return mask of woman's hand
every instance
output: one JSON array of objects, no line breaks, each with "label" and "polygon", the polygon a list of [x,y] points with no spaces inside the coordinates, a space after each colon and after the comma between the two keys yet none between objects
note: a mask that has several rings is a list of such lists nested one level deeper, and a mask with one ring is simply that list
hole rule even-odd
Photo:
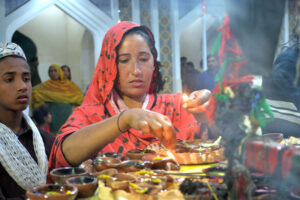
[{"label": "woman's hand", "polygon": [[143,131],[145,133],[151,133],[155,135],[161,142],[164,146],[171,150],[174,150],[176,145],[176,137],[174,128],[172,124],[172,123],[168,117],[158,113],[147,110],[136,108],[132,109],[130,109],[125,111],[122,115],[119,120],[119,126],[121,130],[127,130],[130,128]]},{"label": "woman's hand", "polygon": [[211,93],[209,90],[203,89],[205,90],[200,90],[192,92],[188,98],[183,100],[184,102],[183,107],[188,111],[194,114],[197,120],[202,122],[206,122],[207,120],[205,113],[205,110],[208,110],[209,100]]}]

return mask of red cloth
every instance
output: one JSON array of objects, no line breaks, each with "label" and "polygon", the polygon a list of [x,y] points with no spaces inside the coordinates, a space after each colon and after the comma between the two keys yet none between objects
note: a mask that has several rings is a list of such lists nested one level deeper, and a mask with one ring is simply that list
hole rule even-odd
[{"label": "red cloth", "polygon": [[[107,33],[104,38],[100,56],[96,68],[92,81],[82,105],[75,110],[64,125],[61,128],[58,134],[49,159],[49,171],[55,168],[61,167],[69,165],[63,154],[61,146],[63,141],[66,136],[86,126],[106,119],[117,114],[108,100],[108,98],[113,88],[117,73],[116,56],[116,47],[120,42],[124,33],[128,30],[139,26],[131,22],[121,22],[111,28]],[[157,95],[153,94],[153,89],[155,85],[155,81],[152,81],[149,93],[149,102],[146,108],[147,109],[163,114],[170,118],[175,128],[177,138],[185,140],[199,137],[200,125],[196,120],[192,114],[184,110],[182,106],[182,96],[179,94],[163,94]],[[157,139],[151,134],[144,134],[140,131],[129,129],[129,131],[122,134],[111,143],[102,149],[101,152],[120,152],[124,154],[131,149],[144,148],[151,142],[157,142]],[[150,37],[153,38],[151,32],[147,29],[140,27],[147,32]],[[153,55],[156,61],[157,55]],[[157,61],[155,66],[158,68]],[[154,73],[154,77],[158,74]]]}]

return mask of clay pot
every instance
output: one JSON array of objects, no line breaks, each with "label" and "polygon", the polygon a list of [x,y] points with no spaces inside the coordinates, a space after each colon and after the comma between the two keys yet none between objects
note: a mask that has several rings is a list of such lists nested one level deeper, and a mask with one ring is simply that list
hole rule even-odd
[{"label": "clay pot", "polygon": [[38,186],[30,189],[26,191],[26,196],[31,200],[73,200],[76,198],[78,191],[77,187],[70,185],[58,185],[50,184],[46,184],[44,185]]},{"label": "clay pot", "polygon": [[103,153],[98,153],[97,157],[109,157],[116,158],[120,160],[124,160],[125,158],[121,153],[111,152],[101,152]]},{"label": "clay pot", "polygon": [[129,183],[131,182],[135,182],[136,180],[137,179],[133,176],[129,174],[121,173],[117,174],[115,174],[111,179],[107,179],[106,182],[106,183],[113,191],[118,190],[122,190],[129,191]]},{"label": "clay pot", "polygon": [[152,161],[152,169],[161,169],[169,171],[174,170],[178,170],[180,169],[180,165],[178,164],[173,160],[169,158],[163,158],[161,159],[157,159]]},{"label": "clay pot", "polygon": [[64,167],[62,168],[57,168],[50,171],[50,175],[53,181],[57,184],[65,184],[67,179],[71,177],[78,176],[83,176],[88,175],[88,173],[85,169],[77,167]]},{"label": "clay pot", "polygon": [[127,160],[125,161],[124,161],[120,164],[117,166],[116,165],[116,169],[120,172],[125,172],[123,173],[129,172],[133,172],[138,171],[145,168],[151,168],[152,165],[151,162],[145,161],[145,162],[138,160]]},{"label": "clay pot", "polygon": [[97,157],[93,160],[93,164],[94,168],[98,171],[101,171],[108,168],[113,168],[120,164],[121,162],[122,161],[116,158],[110,157]]},{"label": "clay pot", "polygon": [[104,169],[104,170],[91,173],[89,174],[95,177],[98,177],[102,175],[110,176],[110,177],[118,173],[118,170],[117,170],[113,168],[107,168],[109,169]]},{"label": "clay pot", "polygon": [[93,176],[75,176],[77,177],[72,177],[67,179],[66,182],[67,184],[76,186],[78,189],[78,197],[83,198],[90,197],[94,195],[98,185],[98,179]]},{"label": "clay pot", "polygon": [[127,151],[126,155],[129,160],[142,160],[145,155],[150,154],[154,154],[154,155],[156,154],[155,151],[147,149],[135,149]]}]

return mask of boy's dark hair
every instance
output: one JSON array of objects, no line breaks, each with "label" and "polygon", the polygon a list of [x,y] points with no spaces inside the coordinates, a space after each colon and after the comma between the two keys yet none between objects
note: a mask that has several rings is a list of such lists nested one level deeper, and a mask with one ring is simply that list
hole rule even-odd
[{"label": "boy's dark hair", "polygon": [[48,115],[49,114],[49,110],[47,106],[45,105],[41,105],[43,106],[40,106],[34,109],[33,112],[32,117],[34,120],[38,125],[43,125],[41,124],[45,123],[44,117]]}]

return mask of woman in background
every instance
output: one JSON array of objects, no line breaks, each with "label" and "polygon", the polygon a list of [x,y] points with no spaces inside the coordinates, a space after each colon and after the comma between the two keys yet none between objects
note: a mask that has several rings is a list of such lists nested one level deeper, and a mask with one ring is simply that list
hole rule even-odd
[{"label": "woman in background", "polygon": [[83,99],[83,94],[80,88],[72,82],[64,77],[63,73],[59,65],[55,64],[51,64],[49,68],[48,73],[50,78],[51,79],[47,81],[40,84],[39,84],[33,88],[32,95],[31,104],[33,108],[35,108],[45,103],[53,102],[73,104],[74,105],[80,105]]},{"label": "woman in background", "polygon": [[33,109],[38,107],[44,104],[48,104],[49,109],[52,116],[52,121],[50,125],[50,132],[56,134],[58,130],[65,122],[72,112],[72,111],[76,106],[80,105],[83,99],[83,94],[80,88],[75,84],[71,81],[65,78],[61,69],[59,65],[53,64],[49,67],[48,75],[49,73],[50,80],[37,85],[33,88],[31,102],[31,106]]},{"label": "woman in background", "polygon": [[62,65],[61,68],[63,72],[65,78],[68,78],[66,79],[71,80],[71,71],[69,66],[67,65]]}]

